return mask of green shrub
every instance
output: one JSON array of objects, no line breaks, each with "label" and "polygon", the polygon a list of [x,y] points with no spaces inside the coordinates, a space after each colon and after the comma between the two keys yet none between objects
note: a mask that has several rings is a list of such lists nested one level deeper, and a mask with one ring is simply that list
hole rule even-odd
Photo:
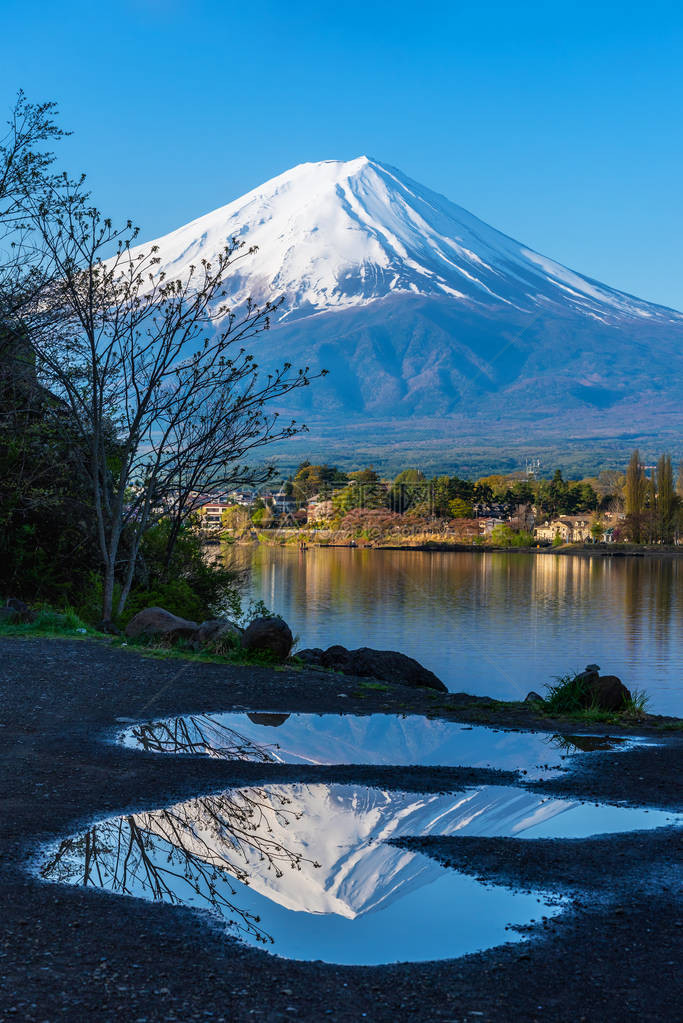
[{"label": "green shrub", "polygon": [[588,692],[587,683],[583,673],[575,674],[568,673],[562,676],[556,677],[553,683],[548,683],[546,687],[548,694],[546,698],[546,708],[552,713],[575,713],[585,710],[588,702]]},{"label": "green shrub", "polygon": [[199,622],[205,619],[208,615],[208,609],[202,598],[195,592],[187,581],[183,579],[178,579],[167,583],[160,583],[151,589],[136,589],[130,594],[123,613],[118,622],[119,626],[124,626],[140,611],[148,607],[161,607],[180,617]]},{"label": "green shrub", "polygon": [[37,610],[34,620],[29,623],[22,623],[0,622],[0,634],[9,635],[94,635],[95,631],[87,625],[74,609],[69,607],[62,611],[58,611],[48,606],[43,606]]}]

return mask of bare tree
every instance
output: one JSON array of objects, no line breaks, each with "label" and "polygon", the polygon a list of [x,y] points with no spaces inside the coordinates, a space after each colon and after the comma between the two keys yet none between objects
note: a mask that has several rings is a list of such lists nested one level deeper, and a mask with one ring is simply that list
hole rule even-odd
[{"label": "bare tree", "polygon": [[[10,116],[4,136],[0,137],[0,323],[6,330],[16,328],[15,318],[28,296],[40,288],[43,279],[42,268],[42,250],[34,245],[32,220],[26,216],[27,201],[43,201],[52,188],[55,178],[52,168],[55,156],[43,146],[54,143],[67,134],[54,122],[57,111],[55,103],[32,104],[20,90]],[[6,361],[12,357],[8,350],[3,356]]]},{"label": "bare tree", "polygon": [[[217,488],[267,478],[271,469],[256,473],[247,467],[246,457],[265,445],[302,430],[294,421],[282,424],[272,406],[284,395],[311,382],[307,366],[294,372],[288,363],[265,377],[245,345],[268,328],[277,302],[258,306],[249,301],[236,311],[225,305],[224,281],[240,262],[256,252],[233,237],[212,263],[204,260],[183,280],[166,279],[155,247],[145,252],[130,250],[138,231],[129,223],[117,228],[86,201],[79,184],[65,179],[52,185],[49,196],[25,203],[48,269],[41,291],[22,307],[21,314],[45,383],[65,405],[82,465],[91,482],[104,579],[102,617],[105,628],[123,611],[135,574],[141,541],[147,530],[164,515],[173,518],[171,540],[192,510],[191,493],[198,486]],[[121,585],[115,605],[115,583]]]}]

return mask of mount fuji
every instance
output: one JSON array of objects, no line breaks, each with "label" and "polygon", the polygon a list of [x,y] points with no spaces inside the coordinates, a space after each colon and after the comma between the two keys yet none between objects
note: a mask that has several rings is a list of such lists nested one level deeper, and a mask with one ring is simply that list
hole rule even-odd
[{"label": "mount fuji", "polygon": [[288,454],[357,464],[366,458],[380,465],[416,463],[445,469],[477,464],[515,465],[525,453],[551,453],[560,464],[619,456],[634,446],[683,454],[683,315],[616,290],[573,271],[502,234],[452,202],[385,164],[363,157],[346,162],[328,161],[299,165],[223,207],[157,240],[160,269],[181,280],[198,260],[211,258],[234,236],[259,250],[239,261],[227,282],[228,301],[236,308],[251,297],[257,302],[283,297],[269,332],[255,342],[254,352],[264,371],[284,360],[330,374],[298,394],[284,411],[309,424],[309,434],[288,443]]}]

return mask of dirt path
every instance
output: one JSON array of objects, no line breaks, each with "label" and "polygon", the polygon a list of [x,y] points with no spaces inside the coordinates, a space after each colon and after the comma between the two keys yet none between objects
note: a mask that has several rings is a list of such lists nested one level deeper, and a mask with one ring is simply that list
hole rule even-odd
[{"label": "dirt path", "polygon": [[[671,831],[578,841],[524,841],[524,857],[516,839],[416,839],[423,850],[474,874],[527,885],[543,882],[573,895],[573,909],[537,928],[532,941],[452,961],[359,968],[292,962],[247,948],[225,937],[194,912],[85,890],[41,884],[26,872],[27,863],[41,842],[64,836],[91,820],[133,809],[153,808],[202,791],[275,779],[355,781],[399,789],[446,790],[484,782],[510,782],[505,772],[437,768],[302,768],[164,757],[130,751],[100,741],[116,729],[116,718],[159,717],[196,711],[237,709],[431,713],[466,720],[496,721],[500,714],[486,701],[407,690],[365,691],[352,679],[320,674],[157,660],[92,642],[0,639],[0,776],[2,780],[2,823],[0,839],[0,1019],[129,1021],[186,1020],[428,1021],[469,1020],[674,1020],[680,1018],[683,905],[675,884],[680,873],[680,836]],[[589,755],[582,771],[535,786],[543,791],[679,809],[681,737],[664,734],[658,747]],[[522,727],[534,721],[522,710],[503,719]]]}]

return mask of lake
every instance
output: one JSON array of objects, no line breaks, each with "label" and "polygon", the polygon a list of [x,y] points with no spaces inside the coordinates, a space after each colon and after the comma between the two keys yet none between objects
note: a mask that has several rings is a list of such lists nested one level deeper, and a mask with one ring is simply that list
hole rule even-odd
[{"label": "lake", "polygon": [[532,688],[543,694],[545,683],[564,673],[577,671],[593,661],[606,673],[619,675],[629,688],[645,689],[650,696],[650,712],[683,715],[683,613],[681,594],[683,567],[677,558],[614,558],[504,552],[430,552],[337,548],[311,548],[303,552],[288,547],[234,547],[228,556],[236,566],[248,570],[247,597],[259,599],[288,622],[301,648],[339,643],[350,648],[362,646],[399,650],[416,658],[443,680],[450,690],[510,700],[523,699]]}]

